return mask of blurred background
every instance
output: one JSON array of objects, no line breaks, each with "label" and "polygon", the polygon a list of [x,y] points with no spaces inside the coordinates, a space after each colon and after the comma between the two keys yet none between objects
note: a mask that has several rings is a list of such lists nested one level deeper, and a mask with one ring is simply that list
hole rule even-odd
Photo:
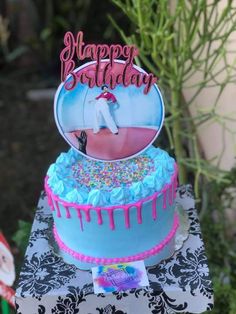
[{"label": "blurred background", "polygon": [[160,78],[159,85],[163,93],[166,107],[166,115],[165,126],[156,144],[175,156],[180,167],[180,184],[192,183],[194,191],[215,292],[215,308],[212,313],[236,314],[236,176],[235,160],[236,150],[236,111],[235,106],[236,90],[235,86],[236,41],[236,2],[223,0],[219,1],[195,1],[139,0],[135,1],[115,0],[101,0],[97,2],[90,0],[0,0],[0,126],[1,130],[0,153],[0,186],[1,192],[0,227],[12,246],[18,271],[21,264],[40,192],[43,188],[43,180],[48,167],[56,158],[60,152],[68,150],[68,145],[58,133],[53,116],[53,97],[56,89],[60,82],[60,70],[59,53],[63,46],[63,34],[69,30],[76,34],[79,30],[84,30],[84,40],[88,43],[105,43],[136,44],[140,53],[136,63]]}]

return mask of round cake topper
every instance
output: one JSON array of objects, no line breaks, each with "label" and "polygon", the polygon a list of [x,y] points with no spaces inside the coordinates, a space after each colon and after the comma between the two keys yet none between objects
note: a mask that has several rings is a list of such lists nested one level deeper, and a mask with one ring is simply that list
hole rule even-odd
[{"label": "round cake topper", "polygon": [[[133,79],[133,83],[126,84],[125,80],[121,83],[114,84],[111,89],[108,84],[99,84],[92,86],[89,77],[94,77],[94,73],[97,71],[97,82],[107,81],[104,77],[107,67],[110,63],[109,59],[101,59],[98,72],[97,69],[97,61],[91,61],[79,67],[73,71],[73,75],[69,75],[59,87],[55,96],[54,107],[55,118],[58,129],[67,142],[80,153],[89,158],[101,161],[114,161],[126,159],[136,156],[142,152],[155,141],[162,127],[164,118],[164,106],[161,94],[156,84],[148,85],[147,73],[139,67],[132,64],[131,72]],[[126,62],[124,61],[115,59],[109,72],[110,78],[112,74],[121,81],[126,70]],[[75,79],[80,79],[80,82],[71,88]]]}]

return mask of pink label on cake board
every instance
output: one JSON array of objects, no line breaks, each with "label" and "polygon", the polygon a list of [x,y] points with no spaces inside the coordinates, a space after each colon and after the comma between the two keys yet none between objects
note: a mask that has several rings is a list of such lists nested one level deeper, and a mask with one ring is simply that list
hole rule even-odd
[{"label": "pink label on cake board", "polygon": [[139,288],[145,286],[149,286],[149,283],[145,266],[143,261],[138,261],[134,262],[120,264],[116,264],[105,266],[92,267],[92,273],[94,288],[94,294],[103,293],[109,293],[117,291],[124,291],[133,288]]}]

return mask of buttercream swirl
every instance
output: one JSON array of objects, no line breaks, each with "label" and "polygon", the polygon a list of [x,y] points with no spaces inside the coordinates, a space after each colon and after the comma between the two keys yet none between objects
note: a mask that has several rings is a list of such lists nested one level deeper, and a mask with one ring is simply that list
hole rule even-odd
[{"label": "buttercream swirl", "polygon": [[91,204],[96,207],[99,206],[105,206],[107,202],[107,192],[105,191],[101,191],[97,189],[93,189],[95,190],[90,191],[88,195],[88,204]]},{"label": "buttercream swirl", "polygon": [[128,188],[121,187],[117,187],[112,190],[110,194],[110,202],[112,205],[121,204],[126,204],[129,200],[129,193],[127,189]]},{"label": "buttercream swirl", "polygon": [[[143,154],[139,155],[147,158],[142,160],[152,160],[154,169],[148,172],[145,170],[135,177],[139,178],[130,184],[119,182],[112,187],[112,182],[109,182],[111,189],[104,188],[100,185],[96,187],[96,183],[99,177],[96,180],[94,186],[87,186],[80,182],[80,177],[75,178],[75,174],[73,170],[74,165],[83,164],[85,174],[87,173],[90,178],[98,173],[93,174],[93,166],[91,166],[91,161],[87,159],[71,148],[67,153],[61,153],[54,164],[50,166],[47,173],[48,179],[48,184],[54,193],[62,199],[68,202],[83,204],[89,204],[95,206],[104,206],[124,204],[128,204],[149,196],[161,190],[166,184],[170,183],[171,178],[175,170],[175,160],[169,156],[168,153],[158,148],[151,146]],[[130,159],[130,171],[137,171],[134,164]],[[115,171],[119,171],[119,165],[121,164],[115,162],[114,167]],[[105,180],[110,180],[109,175],[104,180]],[[126,166],[129,167],[129,160]],[[85,165],[89,163],[89,167]],[[116,185],[120,183],[120,187]]]},{"label": "buttercream swirl", "polygon": [[136,182],[134,183],[133,183],[130,189],[131,192],[133,196],[133,201],[135,202],[140,200],[140,198],[144,198],[148,196],[149,194],[149,188],[144,184],[141,182]]},{"label": "buttercream swirl", "polygon": [[83,204],[84,200],[86,199],[87,195],[81,191],[77,190],[79,189],[74,188],[74,189],[69,192],[68,192],[66,196],[68,201],[70,202],[79,204]]},{"label": "buttercream swirl", "polygon": [[63,181],[62,180],[58,182],[55,184],[55,193],[58,195],[62,195],[65,191],[65,185]]}]

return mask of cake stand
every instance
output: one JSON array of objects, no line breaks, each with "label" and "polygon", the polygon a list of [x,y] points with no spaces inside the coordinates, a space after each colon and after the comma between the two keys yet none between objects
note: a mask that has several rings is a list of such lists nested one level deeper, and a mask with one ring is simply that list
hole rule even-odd
[{"label": "cake stand", "polygon": [[35,217],[24,262],[22,267],[16,292],[16,306],[18,314],[48,313],[57,314],[69,313],[96,314],[140,314],[157,313],[168,314],[189,312],[194,313],[200,313],[213,308],[213,293],[211,280],[197,213],[190,185],[178,187],[177,203],[183,212],[181,216],[181,223],[182,229],[176,238],[176,251],[174,255],[155,266],[146,268],[150,286],[126,291],[107,294],[94,294],[91,271],[82,271],[72,265],[64,263],[61,257],[56,254],[51,244],[50,235],[52,216],[47,204],[47,200],[44,191],[41,195]]}]

